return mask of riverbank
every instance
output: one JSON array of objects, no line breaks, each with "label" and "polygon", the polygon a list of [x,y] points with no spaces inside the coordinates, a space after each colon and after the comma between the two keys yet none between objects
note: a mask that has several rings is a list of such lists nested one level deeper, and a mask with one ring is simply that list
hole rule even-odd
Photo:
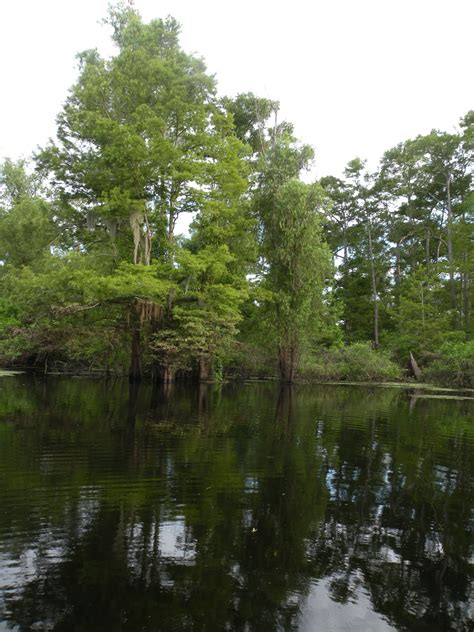
[{"label": "riverbank", "polygon": [[[410,357],[399,358],[389,350],[381,349],[374,350],[369,344],[360,342],[347,345],[306,351],[301,357],[294,381],[298,383],[392,384],[426,384],[441,388],[474,389],[474,342],[447,345],[435,354],[417,356],[415,361],[418,381],[414,375]],[[230,353],[227,358],[216,358],[211,364],[204,380],[197,367],[190,362],[184,369],[172,365],[158,365],[152,356],[143,364],[142,377],[158,382],[162,381],[163,375],[169,375],[179,381],[207,381],[212,382],[254,380],[278,380],[277,364],[274,355],[261,348],[242,344]],[[115,365],[107,358],[97,358],[96,362],[86,362],[80,358],[72,359],[65,353],[46,355],[42,353],[26,358],[0,357],[0,364],[7,371],[24,370],[47,375],[82,375],[90,377],[128,377],[130,364],[125,360]]]},{"label": "riverbank", "polygon": [[[467,400],[474,400],[474,389],[445,387],[429,383],[423,383],[407,380],[394,382],[376,381],[325,381],[298,379],[294,382],[294,386],[321,386],[362,387],[382,389],[397,389],[411,391],[416,398]],[[87,379],[102,380],[107,379],[118,380],[127,379],[126,375],[121,374],[89,373],[72,373],[53,371],[48,372],[25,370],[8,370],[0,369],[0,378],[31,374],[41,377],[61,377],[75,379]],[[209,381],[205,383],[210,386],[223,383],[246,384],[267,384],[279,382],[276,377],[250,377],[246,378],[227,379],[220,381]],[[191,380],[176,380],[177,384],[189,383]],[[150,377],[144,377],[144,383],[151,382]]]}]

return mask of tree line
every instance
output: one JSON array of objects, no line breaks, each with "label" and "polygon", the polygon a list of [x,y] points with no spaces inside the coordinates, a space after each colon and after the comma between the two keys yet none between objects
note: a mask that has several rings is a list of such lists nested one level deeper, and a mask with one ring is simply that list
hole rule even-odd
[{"label": "tree line", "polygon": [[[203,61],[180,48],[178,23],[172,18],[145,23],[133,8],[119,5],[110,9],[108,18],[116,53],[105,59],[94,49],[78,55],[79,74],[58,116],[56,138],[33,156],[33,170],[26,161],[3,160],[0,171],[0,350],[4,364],[59,370],[94,370],[169,381],[180,375],[193,375],[204,381],[230,375],[278,375],[282,381],[293,382],[297,374],[322,378],[397,377],[410,356],[435,379],[471,385],[474,356],[472,337],[473,210],[472,159],[474,148],[474,111],[467,113],[454,133],[437,131],[403,142],[385,153],[375,173],[368,170],[359,157],[348,163],[343,179],[327,176],[309,185],[303,178],[314,160],[313,148],[296,140],[292,123],[278,120],[279,103],[250,93],[222,98]],[[188,218],[189,233],[180,234],[183,218]]]}]

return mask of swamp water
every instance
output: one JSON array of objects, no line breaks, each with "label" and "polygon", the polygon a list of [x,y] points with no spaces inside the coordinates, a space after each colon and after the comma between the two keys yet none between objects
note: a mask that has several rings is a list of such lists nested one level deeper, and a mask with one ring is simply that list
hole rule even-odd
[{"label": "swamp water", "polygon": [[474,401],[421,398],[408,389],[371,388],[351,386],[300,386],[280,391],[276,385],[256,384],[193,388],[175,385],[170,392],[144,384],[134,389],[125,381],[104,382],[70,378],[33,379],[20,375],[0,379],[0,630],[112,631],[221,631],[230,630],[268,632],[275,630],[380,632],[397,631],[473,630],[472,588],[473,551]]}]

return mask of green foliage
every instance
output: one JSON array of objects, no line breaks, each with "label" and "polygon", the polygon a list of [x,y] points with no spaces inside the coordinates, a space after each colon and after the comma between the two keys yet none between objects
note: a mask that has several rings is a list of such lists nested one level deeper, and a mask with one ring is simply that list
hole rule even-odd
[{"label": "green foliage", "polygon": [[317,355],[313,355],[307,358],[301,372],[302,378],[323,381],[387,381],[400,379],[402,375],[400,368],[391,360],[388,353],[381,350],[373,350],[369,344],[360,342],[340,348],[321,350]]},{"label": "green foliage", "polygon": [[437,356],[425,369],[424,374],[428,380],[441,384],[463,388],[474,388],[474,341],[467,342],[449,342],[442,345]]},{"label": "green foliage", "polygon": [[76,222],[84,232],[86,225],[117,240],[122,258],[148,264],[152,253],[161,259],[172,256],[174,227],[180,213],[199,213],[203,205],[238,195],[245,189],[245,179],[239,164],[240,154],[245,153],[245,147],[232,135],[231,120],[220,108],[215,95],[214,79],[206,74],[203,61],[185,53],[179,46],[179,26],[173,19],[155,20],[146,25],[131,8],[117,7],[110,10],[109,20],[114,30],[113,38],[118,48],[117,54],[110,59],[102,59],[95,50],[80,54],[80,75],[58,119],[58,141],[39,154],[39,165],[51,174],[56,187],[71,209]]},{"label": "green foliage", "polygon": [[54,243],[57,236],[58,230],[53,221],[53,207],[39,195],[39,184],[37,176],[28,174],[26,164],[22,161],[15,163],[7,159],[0,167],[0,260],[5,265],[19,266],[32,265],[38,265],[49,252]]},{"label": "green foliage", "polygon": [[20,326],[20,321],[18,317],[18,309],[14,303],[10,299],[1,297],[0,300],[0,341],[6,337],[13,328]]},{"label": "green foliage", "polygon": [[2,209],[9,208],[24,199],[38,197],[41,189],[41,181],[36,174],[29,173],[27,161],[23,160],[13,161],[7,158],[3,162],[0,169],[0,199]]},{"label": "green foliage", "polygon": [[10,270],[2,276],[2,284],[9,298],[2,306],[2,319],[3,339],[0,347],[3,353],[21,361],[40,361],[49,356],[67,364],[70,359],[74,363],[83,361],[89,366],[93,364],[108,369],[116,366],[120,372],[124,370],[123,356],[127,335],[123,324],[132,301],[163,303],[172,285],[170,281],[160,279],[158,265],[146,266],[123,263],[117,268],[106,273],[97,269],[97,262],[89,257],[75,253],[65,258],[51,257],[43,263],[41,272],[27,267]]},{"label": "green foliage", "polygon": [[240,306],[246,295],[245,284],[232,274],[231,267],[234,259],[227,246],[222,246],[216,250],[207,247],[195,254],[185,250],[178,254],[177,269],[176,273],[181,281],[168,324],[153,335],[151,347],[159,362],[173,371],[190,369],[200,362],[212,363],[216,361],[220,365],[227,356],[238,332],[237,325],[241,319]]},{"label": "green foliage", "polygon": [[320,187],[308,185],[296,180],[292,180],[280,187],[274,197],[271,217],[265,217],[264,257],[269,267],[265,285],[272,293],[272,305],[276,318],[278,345],[298,345],[302,343],[318,305],[321,301],[321,292],[329,267],[328,263],[329,253],[322,240],[317,211],[321,198]]},{"label": "green foliage", "polygon": [[449,312],[443,302],[443,286],[440,276],[443,271],[443,267],[437,269],[420,266],[416,271],[405,279],[401,285],[397,315],[398,327],[392,343],[401,358],[407,360],[411,351],[418,356],[427,352],[433,352],[439,349],[449,328]]},{"label": "green foliage", "polygon": [[330,253],[323,239],[320,223],[320,211],[324,197],[321,187],[315,184],[309,186],[296,178],[312,157],[312,149],[306,146],[298,147],[288,130],[278,131],[278,142],[273,142],[264,157],[259,188],[254,197],[260,225],[263,287],[269,292],[270,299],[263,303],[263,312],[278,351],[278,363],[280,376],[283,381],[293,381],[299,362],[301,352],[308,340],[323,303],[322,296],[325,281],[330,271]]},{"label": "green foliage", "polygon": [[[218,98],[215,79],[207,73],[204,62],[180,48],[178,23],[172,18],[144,21],[132,7],[121,4],[111,7],[106,22],[111,27],[115,53],[107,59],[93,49],[79,54],[79,74],[58,117],[56,139],[36,155],[37,172],[32,174],[27,162],[5,160],[0,167],[0,347],[3,360],[38,366],[52,362],[61,367],[125,372],[130,356],[130,376],[197,371],[205,380],[210,374],[273,375],[276,367],[281,380],[293,382],[299,365],[344,343],[368,342],[393,351],[404,366],[411,351],[427,367],[445,342],[462,343],[473,338],[472,293],[474,270],[472,164],[474,148],[472,111],[466,114],[455,133],[437,131],[400,143],[385,153],[377,171],[369,173],[360,157],[349,162],[342,179],[329,176],[312,185],[299,179],[315,158],[313,148],[296,140],[291,122],[278,120],[279,102],[247,93],[231,98]],[[354,361],[354,374],[365,373],[349,350],[347,358],[332,362],[334,374],[349,380],[349,360]],[[368,355],[367,375],[390,375],[391,368],[377,367],[384,355]],[[191,219],[189,235],[176,236],[176,221],[185,212]],[[446,362],[458,376],[457,364],[448,352]]]},{"label": "green foliage", "polygon": [[335,295],[341,304],[341,317],[346,341],[372,340],[375,346],[379,346],[392,325],[390,318],[390,284],[388,274],[390,266],[390,255],[387,242],[387,216],[383,195],[379,189],[376,174],[366,173],[365,164],[359,157],[349,162],[345,170],[345,181],[329,176],[320,181],[330,199],[325,225],[337,268],[335,283]]}]

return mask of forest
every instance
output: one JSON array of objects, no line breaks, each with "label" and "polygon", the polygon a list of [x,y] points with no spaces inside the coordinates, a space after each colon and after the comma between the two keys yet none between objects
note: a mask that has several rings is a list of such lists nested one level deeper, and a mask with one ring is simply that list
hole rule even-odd
[{"label": "forest", "polygon": [[467,113],[449,133],[437,129],[387,149],[374,172],[358,156],[348,163],[343,178],[328,176],[309,183],[316,152],[297,138],[292,124],[279,118],[279,102],[248,93],[223,98],[202,60],[180,48],[180,26],[172,17],[145,22],[133,8],[120,5],[111,8],[106,22],[111,30],[116,53],[108,59],[91,49],[78,55],[79,73],[58,116],[56,138],[27,160],[3,160],[0,166],[0,359],[2,366],[52,372],[126,375],[135,381],[146,375],[163,382],[184,378],[206,381],[240,378],[276,378],[288,383],[300,380],[331,381],[390,381],[415,378],[458,387],[474,387],[474,352],[472,302],[474,194],[473,190],[474,110]]}]

